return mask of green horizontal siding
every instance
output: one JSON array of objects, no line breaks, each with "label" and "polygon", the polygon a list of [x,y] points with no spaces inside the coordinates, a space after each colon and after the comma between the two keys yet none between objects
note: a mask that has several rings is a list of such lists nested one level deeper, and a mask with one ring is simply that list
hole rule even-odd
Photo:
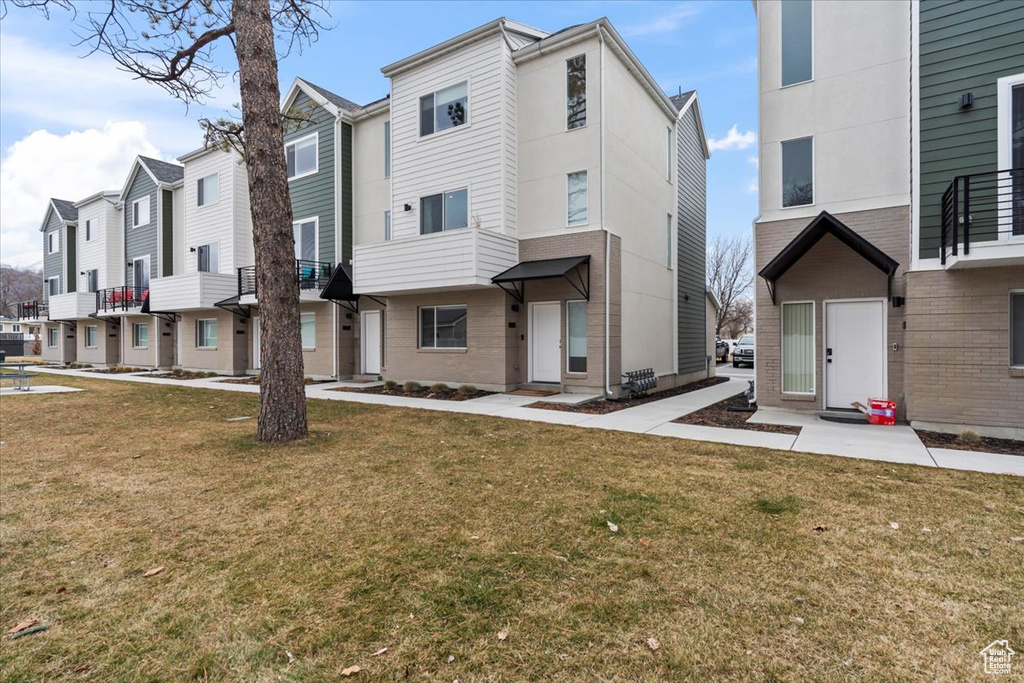
[{"label": "green horizontal siding", "polygon": [[318,171],[314,174],[288,182],[294,221],[315,217],[319,218],[318,244],[318,257],[320,261],[336,263],[335,234],[335,119],[332,114],[316,104],[302,92],[296,96],[293,106],[300,116],[308,116],[308,120],[296,125],[286,126],[284,138],[286,143],[305,137],[315,132],[318,136]]}]

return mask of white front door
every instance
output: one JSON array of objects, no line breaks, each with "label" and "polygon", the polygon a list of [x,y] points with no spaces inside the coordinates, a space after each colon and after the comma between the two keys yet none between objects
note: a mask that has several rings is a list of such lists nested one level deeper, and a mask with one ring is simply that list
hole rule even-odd
[{"label": "white front door", "polygon": [[362,374],[378,375],[381,371],[381,311],[363,311],[361,322],[361,344]]},{"label": "white front door", "polygon": [[530,303],[530,382],[561,382],[560,348],[560,336],[561,306],[559,302]]},{"label": "white front door", "polygon": [[826,331],[825,360],[826,408],[851,409],[853,401],[866,405],[868,398],[887,399],[886,380],[886,334],[885,330],[886,304],[884,300],[825,302]]}]

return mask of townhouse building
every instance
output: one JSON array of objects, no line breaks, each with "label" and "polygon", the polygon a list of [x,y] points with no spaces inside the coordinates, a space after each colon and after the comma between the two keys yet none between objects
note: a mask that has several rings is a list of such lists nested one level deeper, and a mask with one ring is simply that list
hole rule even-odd
[{"label": "townhouse building", "polygon": [[759,75],[760,213],[754,224],[756,270],[757,396],[760,405],[810,410],[844,410],[871,397],[897,400],[900,415],[920,427],[956,432],[968,427],[992,436],[1024,437],[1024,228],[1024,184],[1024,8],[1019,3],[934,0],[891,2],[835,3],[803,0],[757,0]]},{"label": "townhouse building", "polygon": [[44,285],[42,301],[25,302],[19,306],[19,319],[26,321],[39,321],[43,329],[42,356],[44,360],[61,363],[68,363],[77,361],[77,320],[80,298],[77,292],[78,276],[76,253],[77,249],[77,228],[78,212],[73,202],[52,198],[47,206],[40,230],[43,237],[43,263]]},{"label": "townhouse building", "polygon": [[118,320],[96,316],[98,292],[123,282],[125,267],[123,248],[125,235],[121,229],[122,213],[116,191],[104,191],[75,203],[79,217],[79,228],[77,232],[78,294],[74,316],[76,322],[77,362],[101,366],[115,365],[120,361],[121,329]]}]

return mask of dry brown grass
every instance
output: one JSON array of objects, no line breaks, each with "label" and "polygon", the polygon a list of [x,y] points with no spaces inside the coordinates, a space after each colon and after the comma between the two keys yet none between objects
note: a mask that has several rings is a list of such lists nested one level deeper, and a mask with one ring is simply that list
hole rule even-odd
[{"label": "dry brown grass", "polygon": [[[311,401],[312,439],[283,449],[254,443],[255,421],[225,422],[225,418],[255,414],[255,395],[55,376],[51,381],[87,388],[85,393],[3,398],[0,476],[0,620],[5,628],[32,616],[52,625],[50,631],[0,643],[0,677],[8,681],[35,680],[337,680],[342,668],[359,664],[364,680],[665,680],[926,679],[963,680],[982,676],[979,650],[997,637],[1024,646],[1024,542],[1024,482],[1017,478],[916,468],[461,415]],[[141,574],[160,564],[168,569],[149,579]]]}]

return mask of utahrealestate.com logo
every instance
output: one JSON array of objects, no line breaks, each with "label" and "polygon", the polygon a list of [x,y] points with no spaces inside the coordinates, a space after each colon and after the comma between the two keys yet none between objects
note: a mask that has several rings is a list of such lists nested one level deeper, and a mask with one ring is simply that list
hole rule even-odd
[{"label": "utahrealestate.com logo", "polygon": [[1015,653],[1010,647],[1007,640],[995,640],[979,653],[984,657],[984,670],[986,674],[1009,674],[1011,671],[1011,659]]}]

